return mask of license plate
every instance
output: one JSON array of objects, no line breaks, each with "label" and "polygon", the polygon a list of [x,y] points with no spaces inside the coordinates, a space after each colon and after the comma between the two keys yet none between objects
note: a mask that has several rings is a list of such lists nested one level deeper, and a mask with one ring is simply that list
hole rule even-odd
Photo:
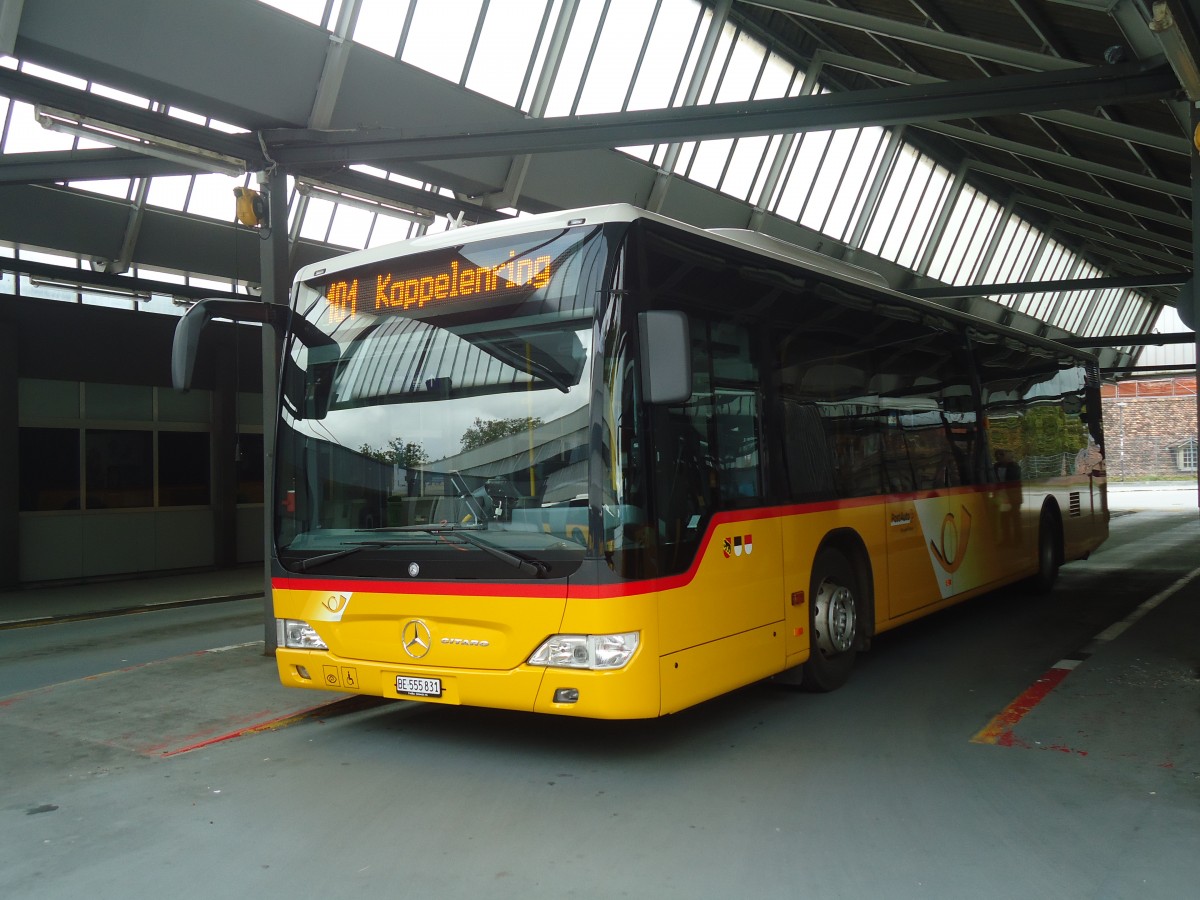
[{"label": "license plate", "polygon": [[442,684],[439,678],[425,678],[405,676],[396,676],[396,693],[412,696],[429,697],[440,697],[442,693]]}]

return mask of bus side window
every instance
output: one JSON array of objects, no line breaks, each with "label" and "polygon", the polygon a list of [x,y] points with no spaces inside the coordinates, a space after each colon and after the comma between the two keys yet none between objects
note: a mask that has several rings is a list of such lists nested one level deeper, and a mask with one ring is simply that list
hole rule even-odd
[{"label": "bus side window", "polygon": [[699,538],[703,525],[712,510],[714,473],[711,458],[700,432],[707,429],[708,417],[690,405],[681,411],[672,410],[660,419],[661,425],[654,439],[657,448],[658,528],[661,541],[667,545],[685,543]]},{"label": "bus side window", "polygon": [[716,394],[714,425],[719,492],[723,505],[761,496],[761,481],[759,472],[758,431],[758,398],[755,392],[740,390],[718,390]]},{"label": "bus side window", "polygon": [[784,463],[789,497],[794,500],[821,499],[835,495],[837,488],[835,469],[836,463],[826,436],[825,424],[817,405],[785,397],[780,399]]}]

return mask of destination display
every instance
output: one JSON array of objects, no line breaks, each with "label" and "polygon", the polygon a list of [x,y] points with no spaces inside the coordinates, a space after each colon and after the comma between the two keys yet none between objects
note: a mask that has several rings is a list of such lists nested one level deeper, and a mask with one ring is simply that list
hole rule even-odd
[{"label": "destination display", "polygon": [[517,250],[509,250],[495,262],[488,259],[470,260],[459,254],[415,268],[403,266],[404,258],[393,260],[389,268],[347,273],[343,278],[329,282],[326,289],[328,304],[328,324],[335,325],[360,314],[393,314],[452,305],[483,304],[504,299],[517,299],[550,283],[556,268],[554,257],[544,253],[518,255]]}]

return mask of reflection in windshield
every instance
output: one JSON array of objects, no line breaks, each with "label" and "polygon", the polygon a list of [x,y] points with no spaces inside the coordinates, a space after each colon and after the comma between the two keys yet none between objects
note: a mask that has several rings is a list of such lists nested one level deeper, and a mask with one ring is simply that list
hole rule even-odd
[{"label": "reflection in windshield", "polygon": [[[395,284],[401,260],[392,260],[385,275],[371,270],[339,275],[339,285],[358,283],[359,299],[351,314],[346,299],[330,303],[330,286],[302,287],[298,307],[335,342],[310,348],[294,340],[287,351],[277,464],[280,505],[276,515],[277,539],[285,560],[357,558],[347,545],[381,546],[362,531],[399,529],[441,537],[456,525],[463,530],[448,540],[430,539],[430,545],[476,548],[532,578],[542,574],[539,552],[582,551],[588,542],[588,403],[596,281],[603,270],[603,243],[597,235],[522,238],[517,258],[542,258],[523,246],[529,240],[553,260],[552,276],[531,279],[522,291],[509,290],[501,310],[442,306],[370,312],[362,301],[363,284]],[[455,266],[479,249],[470,245],[456,248]],[[511,256],[513,248],[487,246],[485,255]]]}]

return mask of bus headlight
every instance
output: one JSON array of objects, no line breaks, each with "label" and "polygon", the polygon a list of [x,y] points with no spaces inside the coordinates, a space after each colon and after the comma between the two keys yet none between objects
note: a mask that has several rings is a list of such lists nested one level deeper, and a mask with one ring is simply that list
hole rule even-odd
[{"label": "bus headlight", "polygon": [[555,635],[549,638],[530,656],[528,663],[532,665],[580,669],[619,669],[627,664],[637,648],[639,641],[639,631],[601,635]]},{"label": "bus headlight", "polygon": [[329,648],[313,627],[305,621],[289,619],[276,619],[277,633],[277,646],[296,649],[326,650]]}]

